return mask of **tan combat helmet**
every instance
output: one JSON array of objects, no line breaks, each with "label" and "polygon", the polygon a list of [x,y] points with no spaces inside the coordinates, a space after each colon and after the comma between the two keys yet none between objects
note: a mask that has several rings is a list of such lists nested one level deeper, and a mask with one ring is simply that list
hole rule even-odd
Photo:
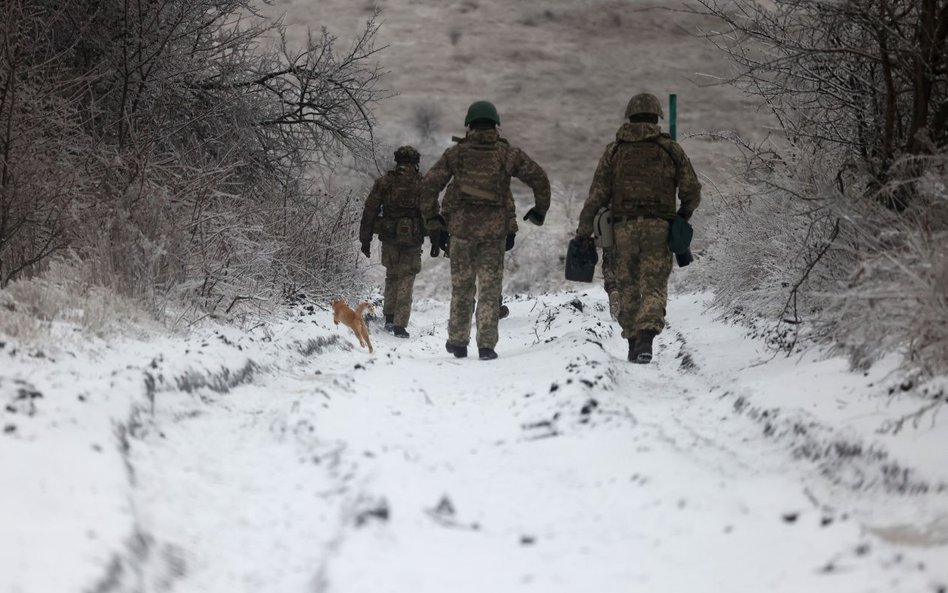
[{"label": "tan combat helmet", "polygon": [[630,99],[625,112],[626,119],[634,115],[641,114],[647,114],[656,115],[660,118],[664,117],[661,103],[657,97],[648,93],[642,93],[634,96]]}]

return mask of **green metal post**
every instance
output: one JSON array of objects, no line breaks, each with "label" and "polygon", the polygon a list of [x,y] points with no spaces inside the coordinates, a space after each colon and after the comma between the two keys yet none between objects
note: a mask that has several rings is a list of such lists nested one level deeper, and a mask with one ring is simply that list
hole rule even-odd
[{"label": "green metal post", "polygon": [[669,95],[669,133],[672,140],[677,140],[677,94],[673,93]]}]

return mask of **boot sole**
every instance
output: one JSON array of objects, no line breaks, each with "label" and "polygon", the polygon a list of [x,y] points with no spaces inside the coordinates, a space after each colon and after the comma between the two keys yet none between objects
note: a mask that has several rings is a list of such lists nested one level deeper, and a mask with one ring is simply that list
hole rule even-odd
[{"label": "boot sole", "polygon": [[632,362],[636,364],[646,364],[650,363],[652,359],[652,355],[643,353],[638,355]]}]

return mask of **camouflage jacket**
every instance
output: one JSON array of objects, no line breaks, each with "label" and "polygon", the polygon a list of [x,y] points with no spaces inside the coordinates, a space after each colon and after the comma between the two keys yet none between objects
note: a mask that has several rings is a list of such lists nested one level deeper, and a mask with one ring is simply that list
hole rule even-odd
[{"label": "camouflage jacket", "polygon": [[[494,130],[470,130],[458,144],[448,149],[424,177],[421,210],[430,232],[440,226],[436,219],[439,214],[447,220],[449,234],[468,240],[498,239],[517,231],[515,205],[510,186],[511,176],[519,179],[533,190],[536,210],[545,214],[550,206],[551,192],[549,180],[543,169],[521,150],[512,146]],[[438,195],[447,185],[447,190],[439,208]]]},{"label": "camouflage jacket", "polygon": [[[600,160],[580,217],[577,235],[591,235],[593,231],[593,220],[597,211],[604,206],[612,207],[614,216],[637,216],[671,219],[678,213],[688,219],[701,202],[701,187],[690,161],[679,144],[673,141],[654,124],[642,123],[626,123],[617,132],[615,142],[609,144]],[[676,194],[681,203],[676,212]]]},{"label": "camouflage jacket", "polygon": [[371,241],[373,234],[378,234],[381,242],[394,242],[395,224],[398,219],[412,219],[411,225],[415,229],[409,243],[421,245],[424,238],[423,222],[420,214],[421,184],[422,177],[415,166],[408,164],[398,164],[396,168],[376,180],[366,200],[360,225],[359,238],[362,243]]}]

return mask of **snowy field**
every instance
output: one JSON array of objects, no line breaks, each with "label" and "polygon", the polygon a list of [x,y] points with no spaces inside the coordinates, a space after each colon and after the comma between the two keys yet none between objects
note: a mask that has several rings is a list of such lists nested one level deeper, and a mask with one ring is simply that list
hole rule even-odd
[{"label": "snowy field", "polygon": [[417,305],[407,342],[388,336],[372,323],[376,353],[370,354],[320,306],[299,306],[285,320],[247,330],[206,326],[184,340],[163,335],[37,350],[0,349],[0,477],[0,591],[13,593],[90,592],[493,592],[943,592],[948,581],[948,466],[944,463],[945,421],[928,417],[895,430],[893,422],[921,406],[916,396],[885,397],[895,380],[884,363],[865,375],[851,374],[842,360],[775,357],[760,344],[704,313],[705,296],[681,295],[670,302],[670,328],[658,338],[657,363],[643,367],[625,362],[626,345],[607,313],[602,289],[511,299],[511,317],[502,321],[498,360],[455,359],[444,352],[446,304],[429,300]]},{"label": "snowy field", "polygon": [[[674,271],[668,330],[659,336],[656,363],[642,367],[625,362],[626,345],[608,314],[601,285],[563,287],[559,260],[603,148],[613,137],[628,97],[638,92],[679,93],[682,142],[705,186],[705,201],[695,217],[696,243],[702,249],[736,168],[732,149],[705,133],[723,130],[761,139],[769,119],[733,89],[704,83],[728,73],[728,64],[695,34],[713,23],[680,11],[678,1],[277,0],[265,10],[284,16],[293,39],[326,25],[341,45],[381,6],[380,58],[392,96],[375,107],[380,156],[407,142],[419,146],[425,171],[457,135],[469,102],[486,97],[498,103],[505,135],[549,171],[555,198],[544,228],[523,227],[507,262],[505,294],[532,293],[507,299],[512,315],[500,323],[499,360],[456,359],[445,353],[447,261],[426,259],[415,293],[430,298],[416,303],[406,342],[371,327],[376,352],[367,354],[347,328],[333,325],[327,303],[304,303],[246,328],[202,322],[185,334],[172,334],[142,321],[128,321],[123,337],[90,338],[90,319],[127,320],[101,303],[69,303],[84,328],[68,322],[49,323],[54,339],[18,342],[0,336],[0,593],[521,593],[771,593],[946,593],[948,586],[948,420],[937,414],[948,391],[945,378],[920,386],[897,371],[895,356],[862,373],[818,350],[786,358],[705,309],[711,295],[690,293],[689,274]],[[366,185],[376,172],[339,170],[326,183]],[[521,216],[531,200],[514,184]]]}]

